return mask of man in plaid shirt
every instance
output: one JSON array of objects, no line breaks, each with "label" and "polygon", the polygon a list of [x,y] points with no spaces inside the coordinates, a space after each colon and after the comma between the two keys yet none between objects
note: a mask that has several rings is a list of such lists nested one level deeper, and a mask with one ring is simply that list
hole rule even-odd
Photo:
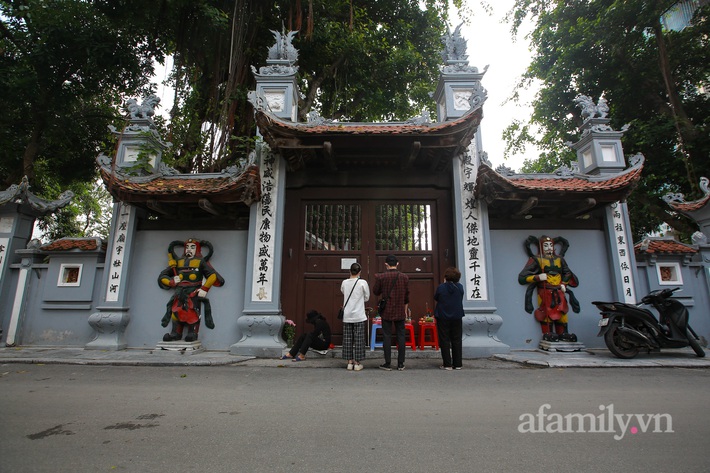
[{"label": "man in plaid shirt", "polygon": [[386,306],[383,312],[379,314],[382,319],[383,345],[385,363],[380,365],[380,369],[391,371],[391,335],[392,323],[395,327],[398,347],[398,359],[397,370],[404,371],[406,341],[405,326],[405,320],[409,303],[409,280],[408,276],[398,271],[399,263],[395,255],[388,255],[385,260],[386,271],[375,275],[375,282],[372,293],[387,299]]}]

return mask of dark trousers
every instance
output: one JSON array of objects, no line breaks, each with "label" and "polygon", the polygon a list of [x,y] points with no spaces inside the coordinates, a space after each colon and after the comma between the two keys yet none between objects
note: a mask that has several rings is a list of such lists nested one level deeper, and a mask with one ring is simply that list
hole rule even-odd
[{"label": "dark trousers", "polygon": [[323,340],[317,337],[312,333],[305,333],[300,336],[289,351],[290,355],[294,358],[300,351],[300,354],[305,355],[310,347],[317,350],[325,350],[329,348],[329,345]]},{"label": "dark trousers", "polygon": [[405,327],[405,320],[391,321],[382,320],[383,343],[383,347],[385,364],[390,365],[391,363],[391,356],[392,324],[394,324],[398,347],[398,366],[403,366],[405,361],[406,338]]},{"label": "dark trousers", "polygon": [[462,367],[462,319],[449,319],[437,318],[437,328],[440,348],[442,357],[443,365],[449,367]]}]

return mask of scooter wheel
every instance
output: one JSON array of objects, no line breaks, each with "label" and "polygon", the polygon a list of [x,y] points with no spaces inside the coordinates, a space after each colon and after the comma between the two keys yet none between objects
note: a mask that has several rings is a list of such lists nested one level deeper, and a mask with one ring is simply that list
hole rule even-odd
[{"label": "scooter wheel", "polygon": [[689,342],[689,344],[694,351],[698,357],[705,357],[705,353],[704,351],[693,334],[689,329],[686,329],[686,336]]},{"label": "scooter wheel", "polygon": [[627,340],[618,330],[619,326],[618,324],[613,324],[604,335],[605,342],[610,351],[618,358],[627,359],[633,358],[639,354],[639,347],[632,341]]}]

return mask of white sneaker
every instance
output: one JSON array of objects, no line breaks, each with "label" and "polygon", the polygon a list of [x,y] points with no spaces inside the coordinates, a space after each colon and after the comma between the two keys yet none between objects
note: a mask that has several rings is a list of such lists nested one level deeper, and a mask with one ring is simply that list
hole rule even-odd
[{"label": "white sneaker", "polygon": [[348,363],[347,366],[347,370],[353,370],[354,366],[352,363]]},{"label": "white sneaker", "polygon": [[311,350],[321,355],[326,355],[328,352],[328,350],[319,350],[313,349]]},{"label": "white sneaker", "polygon": [[365,367],[361,364],[355,364],[353,369],[355,370],[353,371],[359,371],[363,369]]}]

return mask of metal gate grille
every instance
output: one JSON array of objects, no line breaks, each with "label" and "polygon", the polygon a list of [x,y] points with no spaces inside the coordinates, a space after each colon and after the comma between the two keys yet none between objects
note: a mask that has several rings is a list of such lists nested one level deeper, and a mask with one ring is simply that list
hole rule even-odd
[{"label": "metal gate grille", "polygon": [[361,209],[359,205],[326,204],[308,204],[305,208],[305,250],[352,251],[360,250],[362,241],[361,228]]},{"label": "metal gate grille", "polygon": [[431,228],[432,217],[430,204],[383,204],[376,207],[376,225],[375,232],[376,250],[417,251],[432,251]]}]

